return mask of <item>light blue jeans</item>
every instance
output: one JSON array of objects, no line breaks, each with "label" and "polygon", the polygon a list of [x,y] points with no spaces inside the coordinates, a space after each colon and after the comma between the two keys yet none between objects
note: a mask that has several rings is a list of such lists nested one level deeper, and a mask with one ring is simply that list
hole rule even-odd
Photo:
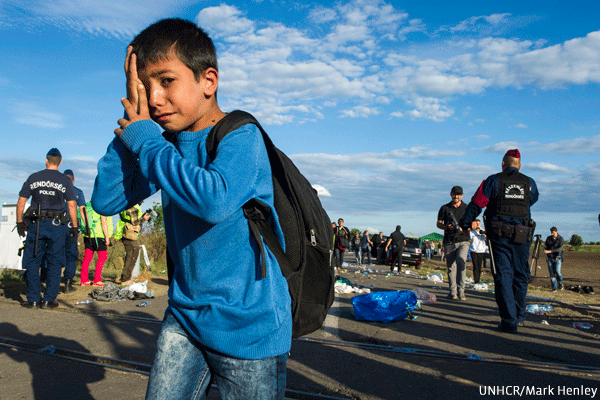
[{"label": "light blue jeans", "polygon": [[232,399],[284,400],[286,385],[286,365],[288,353],[261,360],[243,360],[213,351],[203,346],[187,334],[174,316],[167,310],[158,340],[155,358],[152,366],[146,395],[146,399],[159,400],[206,399],[211,382],[215,381],[219,389],[221,399],[234,400]]},{"label": "light blue jeans", "polygon": [[561,259],[560,257],[556,259],[552,259],[548,258],[547,261],[548,268],[551,281],[552,287],[555,291],[558,287],[558,284],[563,284],[563,278],[561,272]]},{"label": "light blue jeans", "polygon": [[466,275],[466,262],[470,245],[468,241],[452,243],[444,243],[444,249],[448,271],[448,277],[450,293],[452,295],[464,295]]}]

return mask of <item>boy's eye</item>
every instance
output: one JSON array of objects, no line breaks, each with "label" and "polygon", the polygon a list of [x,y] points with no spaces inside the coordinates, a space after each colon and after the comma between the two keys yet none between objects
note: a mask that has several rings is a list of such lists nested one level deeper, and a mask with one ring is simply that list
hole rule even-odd
[{"label": "boy's eye", "polygon": [[162,78],[161,80],[161,84],[163,87],[167,87],[168,86],[172,83],[174,79],[172,78]]}]

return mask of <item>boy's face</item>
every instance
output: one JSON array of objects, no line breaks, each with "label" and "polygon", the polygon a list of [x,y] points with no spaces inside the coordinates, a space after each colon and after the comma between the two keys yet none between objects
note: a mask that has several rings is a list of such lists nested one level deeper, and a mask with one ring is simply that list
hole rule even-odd
[{"label": "boy's face", "polygon": [[209,109],[211,99],[216,90],[216,84],[211,80],[207,79],[205,74],[197,81],[192,70],[185,65],[176,55],[171,54],[168,59],[162,59],[155,63],[147,65],[138,71],[138,77],[145,86],[148,98],[148,103],[151,116],[164,130],[172,132],[187,131],[197,131],[207,126],[204,120]]}]

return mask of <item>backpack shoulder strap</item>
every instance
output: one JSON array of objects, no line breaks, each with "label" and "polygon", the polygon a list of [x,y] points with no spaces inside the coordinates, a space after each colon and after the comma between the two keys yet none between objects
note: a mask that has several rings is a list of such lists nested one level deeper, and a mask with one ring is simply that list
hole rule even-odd
[{"label": "backpack shoulder strap", "polygon": [[211,160],[215,160],[218,146],[221,140],[228,134],[249,123],[255,124],[263,133],[264,131],[256,119],[249,113],[239,110],[234,110],[223,117],[211,130],[208,135],[206,142],[206,150]]},{"label": "backpack shoulder strap", "polygon": [[[252,199],[243,206],[244,214],[248,222],[251,234],[255,239],[260,249],[261,255],[261,266],[262,278],[266,278],[266,259],[263,244],[263,240],[275,256],[282,270],[283,275],[286,277],[292,273],[292,268],[280,242],[267,221],[271,213],[270,209],[267,205],[256,199]],[[270,160],[274,145],[258,121],[249,113],[239,110],[234,110],[221,119],[211,130],[208,135],[206,142],[206,151],[211,160],[215,160],[219,143],[228,134],[247,124],[253,124],[257,126],[261,132]]]}]

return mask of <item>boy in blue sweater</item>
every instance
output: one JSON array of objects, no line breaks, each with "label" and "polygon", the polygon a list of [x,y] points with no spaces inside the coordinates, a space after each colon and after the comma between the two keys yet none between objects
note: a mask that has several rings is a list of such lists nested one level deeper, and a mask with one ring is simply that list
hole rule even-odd
[{"label": "boy in blue sweater", "polygon": [[286,364],[292,336],[291,301],[286,281],[273,254],[264,243],[267,271],[266,278],[262,278],[260,249],[252,237],[241,206],[253,197],[267,204],[273,209],[272,225],[283,246],[283,236],[273,204],[273,191],[270,164],[260,131],[253,125],[246,125],[227,135],[220,143],[214,161],[207,156],[205,145],[209,130],[225,115],[217,105],[218,69],[215,49],[210,38],[192,22],[177,19],[166,19],[153,24],[136,36],[128,48],[125,64],[128,97],[121,100],[128,118],[119,119],[115,138],[100,161],[92,199],[93,206],[100,214],[113,215],[138,203],[161,189],[167,243],[174,266],[174,277],[169,289],[169,305],[166,311],[146,394],[147,399],[174,399],[205,398],[212,379],[216,380],[222,399],[284,399]]}]

